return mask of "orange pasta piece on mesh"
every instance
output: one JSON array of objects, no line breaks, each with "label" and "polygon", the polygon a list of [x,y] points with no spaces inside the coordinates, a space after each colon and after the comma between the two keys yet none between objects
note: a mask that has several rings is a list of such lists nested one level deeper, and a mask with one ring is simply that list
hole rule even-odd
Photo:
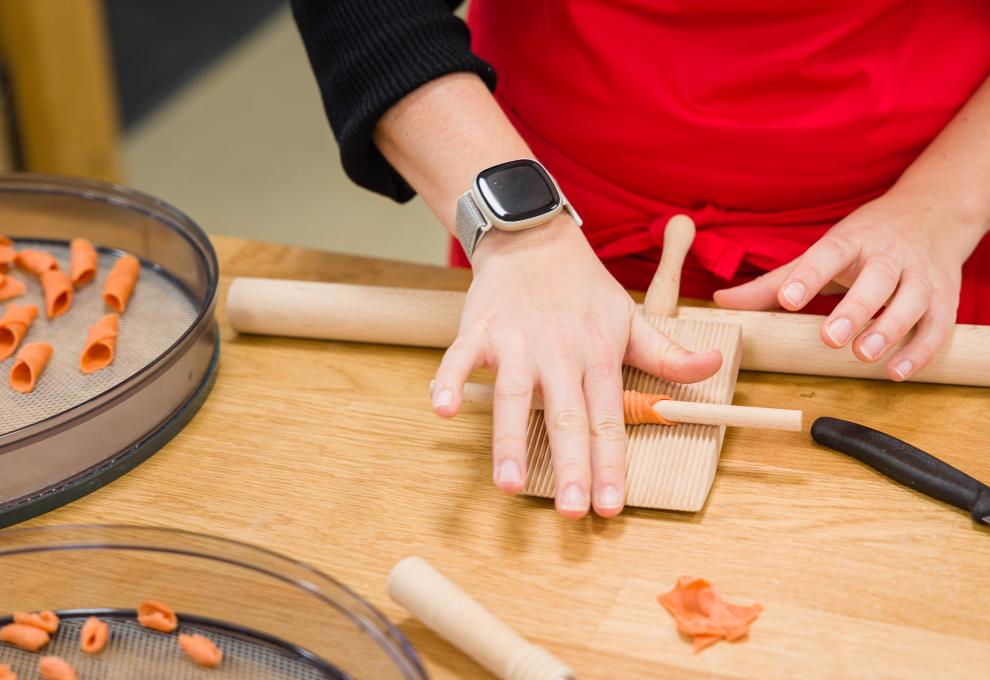
[{"label": "orange pasta piece on mesh", "polygon": [[52,346],[42,342],[25,344],[18,353],[10,373],[10,384],[13,389],[22,393],[27,393],[33,390],[41,374],[47,365],[53,352]]},{"label": "orange pasta piece on mesh", "polygon": [[46,610],[39,612],[14,612],[13,619],[15,623],[33,626],[52,634],[57,632],[60,622],[59,617],[51,611]]},{"label": "orange pasta piece on mesh", "polygon": [[107,624],[96,617],[91,616],[86,621],[80,631],[80,649],[84,652],[90,654],[96,654],[103,650],[109,638],[109,628]]},{"label": "orange pasta piece on mesh", "polygon": [[0,301],[4,301],[16,297],[24,295],[26,291],[26,286],[23,281],[11,275],[0,273]]},{"label": "orange pasta piece on mesh", "polygon": [[747,635],[751,624],[764,608],[758,604],[747,606],[734,605],[724,601],[716,589],[706,579],[682,576],[672,590],[659,596],[658,601],[674,617],[679,631],[693,638],[693,651],[698,652],[723,638],[729,641],[735,641]]},{"label": "orange pasta piece on mesh", "polygon": [[73,289],[70,277],[63,271],[56,269],[45,272],[40,276],[44,294],[47,318],[53,319],[67,312],[71,306],[73,299]]},{"label": "orange pasta piece on mesh", "polygon": [[676,423],[663,417],[653,409],[654,404],[662,400],[667,400],[671,398],[665,395],[644,393],[630,390],[623,390],[623,410],[625,423],[629,425],[650,424],[672,425]]},{"label": "orange pasta piece on mesh", "polygon": [[17,252],[15,259],[17,265],[26,271],[40,277],[44,272],[58,269],[59,267],[56,258],[46,251],[28,249]]},{"label": "orange pasta piece on mesh", "polygon": [[178,643],[182,650],[196,663],[201,666],[211,668],[215,668],[222,662],[223,654],[213,641],[201,635],[195,634],[191,635],[183,634],[178,635]]},{"label": "orange pasta piece on mesh", "polygon": [[16,673],[14,673],[10,666],[6,664],[0,664],[0,680],[18,680]]},{"label": "orange pasta piece on mesh", "polygon": [[0,319],[0,361],[5,360],[11,356],[20,344],[30,328],[38,314],[37,306],[29,305],[19,305],[12,303],[7,305],[3,315]]},{"label": "orange pasta piece on mesh", "polygon": [[40,659],[39,664],[39,673],[44,680],[78,680],[77,675],[74,669],[68,662],[61,658],[56,656],[45,656]]},{"label": "orange pasta piece on mesh", "polygon": [[0,641],[8,643],[27,651],[35,652],[47,645],[50,640],[49,634],[45,630],[28,625],[16,623],[11,623],[0,628]]},{"label": "orange pasta piece on mesh", "polygon": [[113,313],[105,316],[89,329],[83,352],[80,361],[80,370],[87,374],[101,370],[112,363],[115,355],[115,347],[118,333],[119,321],[119,314]]},{"label": "orange pasta piece on mesh", "polygon": [[98,254],[91,242],[82,238],[73,238],[70,243],[70,270],[72,283],[77,287],[83,286],[95,279],[98,267]]},{"label": "orange pasta piece on mesh", "polygon": [[8,243],[0,243],[0,273],[6,273],[14,263],[16,259],[16,252],[12,246]]},{"label": "orange pasta piece on mesh", "polygon": [[178,620],[176,615],[172,609],[163,603],[155,600],[146,600],[140,604],[137,610],[137,618],[139,623],[143,626],[150,629],[165,633],[171,633],[178,627]]},{"label": "orange pasta piece on mesh", "polygon": [[126,253],[116,261],[105,282],[103,297],[106,305],[118,313],[124,313],[140,274],[140,261],[132,255]]}]

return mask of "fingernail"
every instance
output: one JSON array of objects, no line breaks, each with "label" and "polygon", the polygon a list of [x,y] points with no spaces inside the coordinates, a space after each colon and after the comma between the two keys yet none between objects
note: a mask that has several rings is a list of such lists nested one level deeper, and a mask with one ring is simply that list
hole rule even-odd
[{"label": "fingernail", "polygon": [[598,498],[598,505],[603,508],[612,508],[619,507],[622,503],[622,497],[618,490],[615,486],[609,485],[603,488],[599,493]]},{"label": "fingernail", "polygon": [[806,292],[806,287],[802,282],[795,281],[788,284],[784,287],[782,292],[785,299],[792,305],[798,306],[803,302]]},{"label": "fingernail", "polygon": [[904,359],[897,363],[894,368],[894,372],[902,379],[906,379],[913,371],[913,363],[909,360]]},{"label": "fingernail", "polygon": [[522,481],[520,467],[513,459],[506,459],[498,466],[497,473],[497,477],[496,481],[502,483],[517,484]]},{"label": "fingernail", "polygon": [[448,388],[443,388],[433,397],[433,406],[436,408],[448,406],[453,403],[453,392]]},{"label": "fingernail", "polygon": [[571,484],[566,487],[560,499],[559,506],[561,510],[571,510],[578,511],[586,509],[587,503],[583,491],[575,484]]},{"label": "fingernail", "polygon": [[883,335],[878,333],[871,333],[865,338],[860,347],[860,351],[869,359],[874,359],[880,355],[885,345],[885,339]]},{"label": "fingernail", "polygon": [[826,332],[829,337],[835,344],[844,345],[848,340],[851,333],[851,322],[842,316],[831,321],[826,328]]}]

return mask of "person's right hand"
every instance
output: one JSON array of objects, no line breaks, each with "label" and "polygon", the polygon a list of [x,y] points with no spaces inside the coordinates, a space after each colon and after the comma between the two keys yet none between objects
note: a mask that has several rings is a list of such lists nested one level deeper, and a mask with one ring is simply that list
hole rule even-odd
[{"label": "person's right hand", "polygon": [[494,397],[493,473],[496,486],[509,494],[523,489],[526,475],[527,426],[534,388],[542,392],[556,482],[556,507],[563,516],[576,519],[586,514],[591,501],[597,514],[608,517],[621,513],[625,496],[626,439],[622,406],[622,363],[629,364],[667,380],[692,383],[716,373],[723,359],[717,350],[695,354],[680,347],[646,321],[622,286],[608,273],[570,217],[563,214],[545,226],[513,234],[493,230],[480,242],[473,259],[474,279],[466,300],[457,337],[446,353],[435,376],[431,394],[436,414],[453,417],[460,409],[463,386],[473,369],[485,366],[497,372]]}]

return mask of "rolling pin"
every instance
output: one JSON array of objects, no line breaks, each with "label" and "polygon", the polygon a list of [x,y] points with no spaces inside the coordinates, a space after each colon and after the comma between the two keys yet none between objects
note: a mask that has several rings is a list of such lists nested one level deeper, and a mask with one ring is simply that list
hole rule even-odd
[{"label": "rolling pin", "polygon": [[[227,300],[227,315],[233,329],[241,333],[445,348],[455,339],[465,293],[456,292],[252,278],[237,278],[231,284]],[[677,308],[678,318],[736,323],[742,326],[743,347],[741,368],[745,370],[856,378],[886,379],[883,360],[873,363],[860,362],[849,349],[835,350],[822,343],[819,330],[825,317],[787,312],[758,312],[682,306]],[[990,326],[956,325],[940,351],[926,367],[912,376],[911,381],[990,387]]]},{"label": "rolling pin", "polygon": [[[795,431],[802,430],[802,411],[797,410],[717,404],[666,399],[654,403],[653,408],[660,416],[675,423],[687,423]],[[463,393],[463,402],[492,405],[494,389],[492,385],[466,382]],[[532,409],[539,410],[543,408],[541,396],[533,394]]]},{"label": "rolling pin", "polygon": [[390,597],[434,631],[503,680],[568,680],[574,677],[572,670],[544,649],[527,641],[420,557],[407,557],[394,566],[388,578],[388,592]]}]

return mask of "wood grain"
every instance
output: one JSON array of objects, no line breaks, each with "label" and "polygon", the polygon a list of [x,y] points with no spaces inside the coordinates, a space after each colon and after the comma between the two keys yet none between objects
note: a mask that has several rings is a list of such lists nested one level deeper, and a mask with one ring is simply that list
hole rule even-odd
[{"label": "wood grain", "polygon": [[[432,415],[426,389],[442,353],[434,350],[234,335],[226,325],[219,381],[201,412],[175,440],[129,475],[77,502],[31,523],[116,522],[178,526],[252,542],[303,560],[339,578],[381,609],[409,636],[435,679],[487,678],[486,672],[409,615],[386,596],[386,576],[397,561],[411,554],[423,555],[507,624],[573,667],[580,678],[753,678],[985,678],[990,676],[990,569],[990,531],[976,527],[967,515],[892,483],[858,462],[813,444],[806,433],[728,429],[716,477],[705,509],[696,514],[630,509],[614,520],[561,521],[547,501],[501,495],[490,483],[490,415],[475,411],[445,422]],[[851,419],[899,436],[983,480],[990,479],[990,458],[985,452],[989,392],[985,389],[741,372],[734,403],[804,409],[808,421],[822,414]],[[466,287],[470,274],[216,238],[225,277],[248,275],[456,289]],[[717,645],[695,657],[655,599],[682,573],[710,578],[730,601],[760,602],[767,607],[747,642]]]}]

